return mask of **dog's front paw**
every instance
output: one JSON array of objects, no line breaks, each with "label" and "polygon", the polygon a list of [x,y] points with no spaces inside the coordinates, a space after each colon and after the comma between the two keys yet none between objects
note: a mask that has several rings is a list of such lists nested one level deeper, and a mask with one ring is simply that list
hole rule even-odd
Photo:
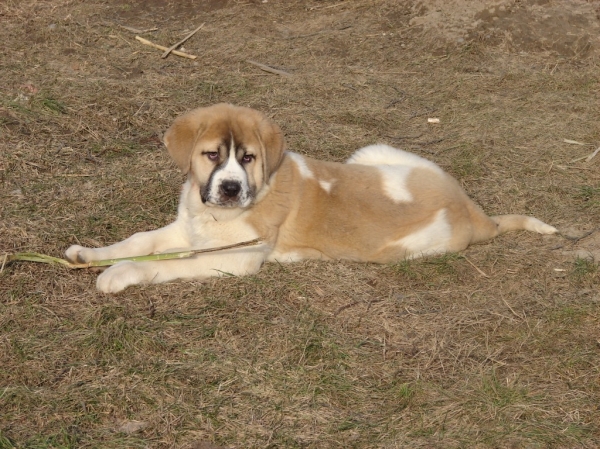
[{"label": "dog's front paw", "polygon": [[105,293],[116,293],[121,291],[129,286],[148,282],[145,269],[140,263],[130,262],[121,262],[109,268],[101,274],[99,276],[97,280],[97,289]]},{"label": "dog's front paw", "polygon": [[65,254],[68,260],[77,263],[86,263],[95,260],[99,260],[95,255],[95,249],[83,247],[79,245],[72,245],[66,250]]}]

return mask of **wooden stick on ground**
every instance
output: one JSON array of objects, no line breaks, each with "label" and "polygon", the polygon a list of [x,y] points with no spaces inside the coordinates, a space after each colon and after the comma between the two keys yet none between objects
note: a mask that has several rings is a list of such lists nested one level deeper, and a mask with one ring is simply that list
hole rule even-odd
[{"label": "wooden stick on ground", "polygon": [[487,278],[489,278],[489,276],[479,268],[465,256],[463,255],[462,257],[474,268],[483,276]]},{"label": "wooden stick on ground", "polygon": [[[160,50],[167,50],[167,47],[162,46],[154,43],[141,37],[136,35],[135,39],[142,43],[142,44],[147,45]],[[172,53],[178,56],[179,56],[190,59],[195,59],[198,57],[195,55],[193,55],[179,51],[173,49]]]},{"label": "wooden stick on ground", "polygon": [[600,148],[599,146],[596,150],[586,157],[585,161],[588,162],[589,162],[600,152]]},{"label": "wooden stick on ground", "polygon": [[292,74],[288,72],[282,70],[276,69],[267,65],[257,62],[250,60],[245,61],[260,68],[262,70],[270,73],[277,74],[283,76],[292,76]]},{"label": "wooden stick on ground", "polygon": [[121,25],[117,25],[120,27],[126,30],[136,34],[143,34],[149,32],[156,31],[159,29],[155,27],[146,29],[139,29],[127,26]]},{"label": "wooden stick on ground", "polygon": [[165,51],[161,56],[162,59],[166,58],[169,54],[175,50],[189,39],[204,26],[205,23],[202,23],[201,25],[181,40],[167,49]]}]

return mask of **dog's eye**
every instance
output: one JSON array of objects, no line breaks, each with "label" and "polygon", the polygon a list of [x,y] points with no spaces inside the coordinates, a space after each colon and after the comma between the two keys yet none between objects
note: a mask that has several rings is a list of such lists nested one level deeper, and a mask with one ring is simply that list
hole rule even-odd
[{"label": "dog's eye", "polygon": [[207,152],[205,153],[209,160],[214,161],[216,161],[218,158],[218,152]]},{"label": "dog's eye", "polygon": [[250,163],[253,159],[254,161],[255,155],[245,154],[242,159],[242,162],[245,163]]}]

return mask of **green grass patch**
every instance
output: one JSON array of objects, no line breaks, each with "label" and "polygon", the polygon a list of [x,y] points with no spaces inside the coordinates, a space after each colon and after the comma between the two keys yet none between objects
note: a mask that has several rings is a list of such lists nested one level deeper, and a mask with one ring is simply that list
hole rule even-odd
[{"label": "green grass patch", "polygon": [[600,187],[595,187],[587,185],[580,186],[574,196],[578,200],[579,200],[586,209],[597,209],[600,205]]},{"label": "green grass patch", "polygon": [[472,149],[462,149],[453,156],[451,164],[452,173],[459,179],[471,179],[480,177],[482,175],[481,162],[479,153]]},{"label": "green grass patch", "polygon": [[598,266],[595,262],[590,259],[586,258],[576,258],[571,271],[571,275],[576,281],[581,282],[588,280],[590,280],[595,277],[598,271]]}]

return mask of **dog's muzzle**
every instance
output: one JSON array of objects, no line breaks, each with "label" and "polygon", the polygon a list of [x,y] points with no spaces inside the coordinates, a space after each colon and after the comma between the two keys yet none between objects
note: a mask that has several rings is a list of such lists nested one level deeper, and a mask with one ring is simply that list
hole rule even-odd
[{"label": "dog's muzzle", "polygon": [[228,180],[222,182],[219,187],[219,191],[226,199],[231,200],[235,200],[239,195],[242,189],[241,182]]}]

